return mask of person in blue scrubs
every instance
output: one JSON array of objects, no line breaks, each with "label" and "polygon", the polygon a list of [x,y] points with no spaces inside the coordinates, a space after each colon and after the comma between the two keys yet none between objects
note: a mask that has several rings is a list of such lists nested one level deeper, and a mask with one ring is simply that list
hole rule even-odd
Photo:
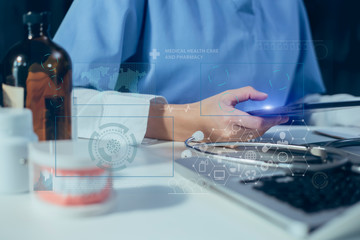
[{"label": "person in blue scrubs", "polygon": [[[76,0],[68,12],[57,33],[54,40],[66,49],[72,58],[74,69],[73,75],[75,87],[89,88],[104,91],[131,92],[135,94],[148,94],[162,96],[167,100],[169,107],[151,104],[149,112],[143,114],[151,116],[175,116],[175,140],[183,140],[197,130],[203,130],[207,136],[212,128],[225,129],[230,121],[239,121],[238,126],[245,131],[254,131],[254,137],[262,134],[272,126],[288,121],[287,117],[264,118],[246,115],[246,111],[262,108],[266,106],[281,106],[298,100],[309,94],[325,92],[313,47],[306,12],[301,0],[180,0]],[[170,127],[155,118],[149,118],[146,136],[170,140]],[[98,70],[100,65],[114,69],[118,77],[110,74],[95,79],[86,74]],[[199,110],[176,112],[171,109],[185,107]],[[129,82],[129,77],[120,77],[131,72],[139,74]],[[215,137],[225,140],[229,138],[223,134]],[[240,130],[238,138],[243,135]],[[259,101],[246,101],[250,99]]]}]

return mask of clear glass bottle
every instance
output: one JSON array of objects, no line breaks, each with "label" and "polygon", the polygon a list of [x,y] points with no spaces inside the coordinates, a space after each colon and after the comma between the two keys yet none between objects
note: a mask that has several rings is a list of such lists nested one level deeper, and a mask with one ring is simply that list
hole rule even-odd
[{"label": "clear glass bottle", "polygon": [[32,109],[34,130],[40,140],[71,139],[71,101],[72,79],[72,66],[70,58],[66,51],[52,41],[49,35],[49,30],[50,26],[49,21],[50,14],[46,12],[40,13],[29,12],[23,16],[23,22],[25,26],[26,38],[12,47],[4,58],[2,66],[3,81],[2,83],[3,107],[27,108]]}]

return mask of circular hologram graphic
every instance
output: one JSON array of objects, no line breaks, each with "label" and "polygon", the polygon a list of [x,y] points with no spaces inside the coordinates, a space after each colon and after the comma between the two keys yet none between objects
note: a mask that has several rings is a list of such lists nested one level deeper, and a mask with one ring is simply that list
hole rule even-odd
[{"label": "circular hologram graphic", "polygon": [[[272,89],[276,89],[279,91],[283,91],[287,89],[290,82],[290,77],[288,73],[284,73],[280,70],[279,69],[275,69],[274,71],[273,69],[274,79],[269,79],[269,84]],[[276,79],[276,83],[275,81]]]},{"label": "circular hologram graphic", "polygon": [[89,152],[92,160],[97,162],[97,166],[104,169],[116,170],[120,170],[128,166],[134,160],[136,153],[136,140],[134,134],[129,132],[129,129],[121,124],[109,123],[101,126],[91,135],[88,147]]},{"label": "circular hologram graphic", "polygon": [[328,184],[328,175],[323,172],[318,172],[314,174],[312,178],[312,183],[315,188],[320,189],[324,189]]},{"label": "circular hologram graphic", "polygon": [[52,80],[48,82],[48,85],[50,89],[58,91],[62,88],[63,82],[63,78],[57,78],[57,75],[53,75],[49,78]]},{"label": "circular hologram graphic", "polygon": [[55,108],[59,108],[63,106],[64,101],[64,97],[63,96],[59,96],[57,94],[53,95],[50,99],[49,97],[49,100],[51,107]]},{"label": "circular hologram graphic", "polygon": [[56,70],[58,63],[58,57],[55,56],[55,58],[51,58],[49,57],[53,54],[47,53],[49,54],[45,54],[42,58],[41,63],[42,68],[46,71],[48,71],[52,72]]},{"label": "circular hologram graphic", "polygon": [[237,96],[229,92],[224,92],[226,93],[221,94],[219,98],[218,105],[221,110],[227,113],[231,113],[235,111],[235,108],[233,106],[225,105],[225,102],[227,102],[230,100],[225,100],[225,98],[233,98],[236,102],[236,104],[235,105],[239,103],[239,100]]},{"label": "circular hologram graphic", "polygon": [[229,80],[229,73],[228,69],[225,68],[224,70],[221,66],[222,65],[214,65],[209,72],[208,77],[208,79],[209,83],[214,84],[218,87],[221,87],[226,85]]}]

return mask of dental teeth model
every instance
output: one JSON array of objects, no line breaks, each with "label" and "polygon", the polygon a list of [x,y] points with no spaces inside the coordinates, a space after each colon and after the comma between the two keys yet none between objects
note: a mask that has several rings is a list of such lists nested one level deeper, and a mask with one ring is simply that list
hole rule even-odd
[{"label": "dental teeth model", "polygon": [[36,201],[48,205],[58,206],[64,208],[73,209],[81,209],[81,212],[86,212],[86,209],[90,209],[90,211],[101,212],[111,199],[113,195],[112,186],[111,171],[108,169],[99,168],[96,161],[92,160],[89,153],[88,141],[84,140],[72,141],[67,140],[63,141],[54,141],[34,143],[29,145],[30,175],[30,188]]},{"label": "dental teeth model", "polygon": [[[38,197],[43,200],[54,204],[68,206],[81,206],[91,204],[100,203],[107,199],[111,192],[111,181],[109,173],[103,169],[74,171],[70,170],[57,170],[55,175],[53,169],[45,168],[41,170],[40,176],[35,183],[34,189],[37,193]],[[43,184],[44,180],[50,184],[47,185]]]}]

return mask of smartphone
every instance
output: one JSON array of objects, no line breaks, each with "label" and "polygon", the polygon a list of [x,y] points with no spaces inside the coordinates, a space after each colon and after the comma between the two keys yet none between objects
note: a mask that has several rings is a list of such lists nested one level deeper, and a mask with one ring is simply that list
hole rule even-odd
[{"label": "smartphone", "polygon": [[303,115],[310,112],[329,111],[337,109],[353,107],[360,107],[360,100],[355,101],[346,101],[336,102],[314,103],[308,103],[292,104],[284,106],[278,107],[273,107],[267,106],[263,109],[254,110],[247,112],[251,115],[258,116],[276,116],[280,115],[287,116],[296,116]]}]

